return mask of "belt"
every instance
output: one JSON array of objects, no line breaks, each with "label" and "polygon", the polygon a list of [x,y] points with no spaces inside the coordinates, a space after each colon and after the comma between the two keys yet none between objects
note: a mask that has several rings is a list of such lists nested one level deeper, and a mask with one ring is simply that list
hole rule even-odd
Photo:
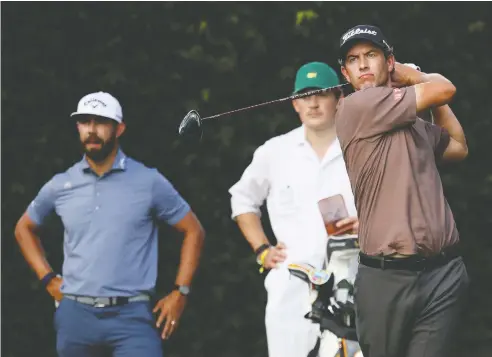
[{"label": "belt", "polygon": [[143,294],[131,297],[98,297],[82,296],[66,294],[63,297],[85,304],[90,305],[94,307],[103,307],[118,306],[125,305],[132,302],[145,301],[150,301],[150,296]]},{"label": "belt", "polygon": [[441,266],[458,257],[461,256],[461,250],[458,244],[447,247],[437,254],[430,256],[425,256],[417,254],[403,258],[399,258],[387,256],[370,256],[363,253],[359,253],[359,262],[364,265],[369,267],[383,269],[407,270],[414,271],[420,271],[432,269]]}]

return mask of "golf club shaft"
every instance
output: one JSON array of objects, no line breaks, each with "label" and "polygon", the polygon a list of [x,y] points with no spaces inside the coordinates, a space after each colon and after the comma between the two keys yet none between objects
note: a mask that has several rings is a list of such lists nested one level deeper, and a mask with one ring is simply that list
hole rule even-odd
[{"label": "golf club shaft", "polygon": [[264,106],[270,104],[283,102],[285,101],[297,99],[326,92],[335,88],[339,88],[348,84],[349,83],[343,84],[337,86],[309,91],[304,93],[291,95],[291,96],[266,102],[230,111],[203,118],[201,118],[202,122],[204,120],[213,119],[222,116],[227,115],[246,110],[252,109],[258,107]]}]

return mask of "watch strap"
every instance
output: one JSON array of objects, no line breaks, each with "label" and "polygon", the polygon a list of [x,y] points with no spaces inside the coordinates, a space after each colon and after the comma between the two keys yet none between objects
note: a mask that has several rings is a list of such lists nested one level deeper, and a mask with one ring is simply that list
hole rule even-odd
[{"label": "watch strap", "polygon": [[264,244],[263,244],[254,251],[254,252],[257,257],[266,250],[270,248],[271,246],[271,245],[266,243]]},{"label": "watch strap", "polygon": [[57,275],[55,272],[48,272],[41,280],[41,284],[45,287],[50,283],[52,279],[53,279],[58,276]]}]

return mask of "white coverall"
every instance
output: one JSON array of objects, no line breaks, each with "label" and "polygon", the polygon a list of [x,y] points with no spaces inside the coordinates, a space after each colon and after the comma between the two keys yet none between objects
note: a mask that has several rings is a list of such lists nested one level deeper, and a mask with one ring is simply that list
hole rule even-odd
[{"label": "white coverall", "polygon": [[[273,232],[278,241],[285,242],[287,259],[280,267],[270,271],[265,280],[265,288],[267,292],[267,302],[265,319],[269,357],[305,357],[313,347],[320,333],[319,326],[304,317],[311,309],[308,284],[297,277],[290,275],[286,265],[292,262],[308,263],[318,268],[322,268],[326,255],[328,236],[317,204],[319,200],[338,194],[342,194],[350,216],[357,216],[356,210],[348,176],[338,139],[331,145],[321,162],[305,137],[305,129],[301,126],[286,134],[270,139],[256,150],[252,161],[236,184],[230,188],[232,215],[233,220],[239,215],[252,212],[260,215],[260,208],[265,200]],[[348,275],[347,261],[342,261],[338,268],[336,260],[331,260],[329,268],[335,271],[336,280],[340,281],[340,274]],[[337,339],[327,336],[325,340],[330,346],[322,342],[322,350],[337,350]],[[351,275],[355,274],[357,261],[355,255],[351,262]]]}]

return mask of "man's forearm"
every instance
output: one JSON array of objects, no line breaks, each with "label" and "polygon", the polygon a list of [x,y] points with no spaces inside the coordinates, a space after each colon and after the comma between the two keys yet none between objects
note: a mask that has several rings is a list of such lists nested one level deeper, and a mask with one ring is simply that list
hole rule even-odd
[{"label": "man's forearm", "polygon": [[265,233],[259,216],[254,213],[247,213],[237,216],[236,219],[237,223],[242,233],[252,248],[254,250],[258,249],[261,245],[266,244],[270,244],[268,239]]},{"label": "man's forearm", "polygon": [[41,279],[47,274],[53,270],[45,257],[44,251],[41,245],[39,237],[34,233],[34,229],[26,222],[27,218],[23,216],[17,225],[15,231],[15,236],[24,257],[34,272],[35,272],[39,279]]},{"label": "man's forearm", "polygon": [[[449,133],[450,137],[462,144],[466,146],[466,141],[463,129],[462,129],[461,125],[451,109],[448,105],[443,105],[431,108],[432,114],[434,118],[434,123],[439,126],[446,129]],[[432,73],[430,74],[422,74],[421,79],[422,83],[424,82],[437,81],[447,82],[451,83],[448,79],[441,75],[436,73]]]},{"label": "man's forearm", "polygon": [[418,112],[438,106],[449,104],[456,92],[456,88],[453,83],[443,76],[437,73],[426,74],[421,72],[416,69],[409,66],[396,63],[395,72],[394,76],[397,83],[402,83],[407,86],[412,86],[415,88],[416,102],[416,110]]},{"label": "man's forearm", "polygon": [[203,230],[196,230],[198,231],[186,232],[182,245],[180,262],[175,283],[178,285],[184,285],[188,286],[191,285],[194,275],[198,267],[202,250],[204,238],[205,235]]},{"label": "man's forearm", "polygon": [[408,85],[414,85],[429,82],[440,82],[451,83],[451,81],[442,75],[437,73],[424,73],[412,68],[405,68],[408,78]]},{"label": "man's forearm", "polygon": [[449,106],[450,105],[446,105],[438,107],[432,108],[432,112],[434,117],[435,124],[447,130],[451,138],[455,140],[464,145],[466,145],[466,140],[464,132],[462,127],[458,120]]}]

